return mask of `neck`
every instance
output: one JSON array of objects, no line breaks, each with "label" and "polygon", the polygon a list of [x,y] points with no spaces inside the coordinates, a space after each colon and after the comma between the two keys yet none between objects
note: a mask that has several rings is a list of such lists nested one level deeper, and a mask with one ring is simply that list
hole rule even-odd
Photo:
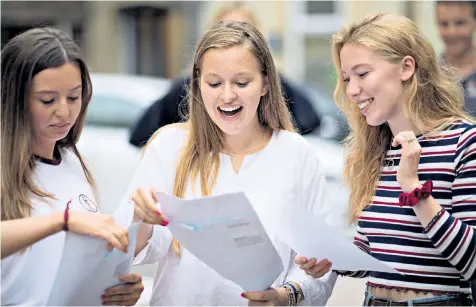
[{"label": "neck", "polygon": [[402,114],[391,119],[387,121],[388,124],[392,133],[393,137],[397,136],[400,133],[404,131],[412,131],[417,135],[421,134],[422,132],[417,129],[403,113]]},{"label": "neck", "polygon": [[55,142],[42,142],[34,141],[33,144],[33,154],[40,157],[53,160],[54,158],[54,154]]},{"label": "neck", "polygon": [[269,135],[269,131],[268,131],[260,125],[258,121],[256,121],[256,124],[251,125],[241,133],[237,135],[224,135],[224,141],[223,150],[228,153],[235,154],[239,154],[244,153],[248,151],[256,149],[260,146],[262,146],[267,139]]},{"label": "neck", "polygon": [[462,68],[471,66],[475,66],[474,65],[476,58],[476,50],[473,45],[472,47],[468,49],[464,52],[462,54],[456,55],[452,55],[446,54],[445,57],[446,62],[451,66],[457,68]]}]

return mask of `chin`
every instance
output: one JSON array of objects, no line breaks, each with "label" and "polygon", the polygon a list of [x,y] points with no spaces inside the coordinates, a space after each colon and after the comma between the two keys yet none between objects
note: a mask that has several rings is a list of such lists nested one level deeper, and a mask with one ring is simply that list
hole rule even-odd
[{"label": "chin", "polygon": [[369,126],[371,126],[375,127],[380,126],[386,122],[385,120],[377,119],[379,118],[366,117],[366,120]]}]

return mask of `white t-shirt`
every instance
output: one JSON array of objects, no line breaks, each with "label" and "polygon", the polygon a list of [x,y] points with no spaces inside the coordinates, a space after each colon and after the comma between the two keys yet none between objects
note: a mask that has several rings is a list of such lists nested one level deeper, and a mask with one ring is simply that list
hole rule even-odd
[{"label": "white t-shirt", "polygon": [[[23,252],[16,253],[1,260],[2,277],[1,286],[1,305],[46,305],[61,259],[65,237],[65,232],[61,231],[34,244]],[[92,189],[85,176],[78,158],[70,150],[60,149],[61,161],[57,166],[44,159],[38,161],[33,175],[36,182],[43,190],[53,194],[56,199],[43,199],[35,195],[31,196],[32,208],[31,216],[41,216],[64,211],[67,203],[71,200],[70,211],[91,212],[98,212],[98,208],[94,200],[94,195]]]},{"label": "white t-shirt", "polygon": [[[212,191],[212,195],[243,191],[250,200],[283,262],[284,269],[272,287],[278,287],[286,281],[297,281],[302,288],[306,299],[302,304],[309,305],[325,305],[332,292],[336,278],[335,274],[329,273],[321,279],[314,279],[308,276],[294,264],[295,253],[280,240],[273,230],[280,226],[271,222],[273,216],[284,206],[303,206],[318,215],[324,214],[324,193],[325,179],[323,171],[316,156],[307,143],[300,135],[286,131],[275,131],[268,145],[261,151],[255,154],[245,156],[242,166],[238,174],[234,172],[229,156],[221,154],[219,172],[216,183]],[[158,270],[154,283],[151,305],[247,305],[248,301],[240,296],[242,289],[232,282],[223,278],[182,247],[181,258],[176,256],[171,246],[172,235],[166,227],[154,226],[153,235],[147,246],[135,259],[135,264],[158,263]],[[128,196],[139,187],[151,187],[172,194],[175,175],[175,169],[188,134],[186,130],[176,127],[167,127],[153,140],[147,149],[128,190]],[[193,193],[189,183],[184,197],[188,199],[201,196]],[[198,182],[194,191],[200,193],[200,187]]]}]

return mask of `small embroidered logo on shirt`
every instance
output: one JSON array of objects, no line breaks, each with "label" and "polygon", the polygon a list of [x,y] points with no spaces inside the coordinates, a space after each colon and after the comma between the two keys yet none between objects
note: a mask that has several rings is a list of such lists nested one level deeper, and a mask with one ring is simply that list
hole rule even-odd
[{"label": "small embroidered logo on shirt", "polygon": [[85,195],[84,194],[80,194],[79,199],[79,201],[83,207],[87,210],[91,212],[98,212],[98,206],[89,198]]}]

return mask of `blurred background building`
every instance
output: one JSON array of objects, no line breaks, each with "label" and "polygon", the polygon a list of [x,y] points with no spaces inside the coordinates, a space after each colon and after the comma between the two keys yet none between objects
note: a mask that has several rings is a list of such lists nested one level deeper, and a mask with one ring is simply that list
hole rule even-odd
[{"label": "blurred background building", "polygon": [[[68,31],[82,47],[85,52],[92,71],[97,72],[136,74],[170,78],[174,78],[180,75],[190,62],[196,42],[203,32],[210,17],[218,7],[227,1],[13,1],[1,1],[1,40],[2,46],[14,35],[34,25],[53,25]],[[437,49],[441,49],[434,18],[434,1],[245,1],[247,5],[257,14],[262,31],[268,39],[279,67],[293,80],[329,90],[333,87],[333,78],[329,43],[331,35],[344,23],[369,13],[386,11],[405,15],[415,20],[424,31]]]}]

